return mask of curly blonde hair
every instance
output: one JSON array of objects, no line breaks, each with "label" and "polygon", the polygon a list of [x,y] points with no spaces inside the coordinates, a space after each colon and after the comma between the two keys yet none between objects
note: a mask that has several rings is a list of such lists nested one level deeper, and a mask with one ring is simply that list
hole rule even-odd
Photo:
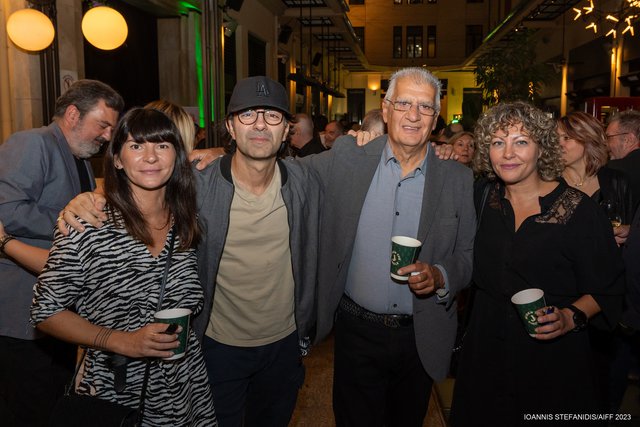
[{"label": "curly blonde hair", "polygon": [[478,121],[475,128],[475,141],[478,152],[474,158],[473,165],[476,173],[485,175],[491,179],[495,179],[496,175],[491,164],[489,153],[492,139],[496,132],[500,130],[508,133],[509,127],[520,125],[532,140],[538,145],[541,153],[536,165],[538,173],[544,181],[552,181],[561,176],[564,166],[557,134],[557,129],[555,120],[542,111],[528,103],[518,101],[498,104],[484,113]]}]

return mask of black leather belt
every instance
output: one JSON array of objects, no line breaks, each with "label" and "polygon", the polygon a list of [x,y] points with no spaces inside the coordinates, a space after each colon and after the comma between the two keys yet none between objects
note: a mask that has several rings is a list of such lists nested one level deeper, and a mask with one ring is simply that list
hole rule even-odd
[{"label": "black leather belt", "polygon": [[391,314],[380,314],[369,311],[356,303],[344,294],[338,307],[343,311],[360,319],[384,325],[390,328],[408,327],[413,325],[413,315]]}]

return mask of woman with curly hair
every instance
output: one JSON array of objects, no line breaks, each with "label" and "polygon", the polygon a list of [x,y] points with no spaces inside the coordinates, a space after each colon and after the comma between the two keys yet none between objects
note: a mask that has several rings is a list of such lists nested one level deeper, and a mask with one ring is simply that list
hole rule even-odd
[{"label": "woman with curly hair", "polygon": [[[564,167],[554,120],[531,105],[521,102],[496,105],[479,120],[475,133],[479,152],[474,161],[475,168],[489,178],[488,191],[476,236],[473,280],[477,286],[475,302],[460,359],[451,416],[452,426],[515,426],[527,423],[527,416],[563,414],[603,413],[599,394],[586,324],[608,328],[616,325],[622,299],[623,284],[620,280],[623,269],[610,224],[599,206],[585,194],[569,186],[560,178]],[[515,293],[528,288],[543,289],[547,307],[536,312],[538,326],[533,336],[527,333],[510,299]]]}]

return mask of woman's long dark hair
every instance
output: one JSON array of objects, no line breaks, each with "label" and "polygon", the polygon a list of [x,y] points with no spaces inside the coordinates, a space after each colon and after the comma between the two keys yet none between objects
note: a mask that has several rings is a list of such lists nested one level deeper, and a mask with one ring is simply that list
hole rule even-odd
[{"label": "woman's long dark hair", "polygon": [[104,184],[108,215],[117,226],[122,226],[118,213],[122,214],[122,221],[128,233],[145,244],[152,244],[152,238],[147,228],[147,224],[134,199],[129,180],[124,170],[115,168],[114,156],[119,155],[129,136],[138,143],[152,143],[165,142],[170,143],[175,147],[176,156],[173,173],[166,184],[165,203],[174,221],[174,229],[180,239],[179,250],[193,247],[198,243],[200,235],[196,215],[196,202],[194,177],[177,126],[163,113],[154,109],[134,108],[121,117],[105,154],[104,165]]}]

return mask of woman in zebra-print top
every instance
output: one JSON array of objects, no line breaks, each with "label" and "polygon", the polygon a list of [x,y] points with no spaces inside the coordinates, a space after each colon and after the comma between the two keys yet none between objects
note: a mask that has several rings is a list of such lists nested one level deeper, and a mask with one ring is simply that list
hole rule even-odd
[{"label": "woman in zebra-print top", "polygon": [[[72,230],[68,237],[57,234],[46,266],[38,280],[31,312],[32,322],[45,333],[89,348],[75,386],[77,393],[95,396],[134,408],[138,407],[145,367],[144,358],[153,358],[145,401],[143,426],[210,426],[217,425],[201,349],[194,333],[190,331],[186,357],[172,361],[158,359],[173,356],[172,349],[178,346],[177,334],[164,335],[167,325],[153,322],[171,235],[176,234],[175,250],[168,276],[162,308],[190,308],[195,314],[203,305],[203,293],[198,281],[196,259],[193,248],[199,237],[195,210],[195,191],[190,167],[176,127],[164,114],[152,109],[133,109],[120,120],[105,156],[105,183],[107,222],[99,229],[86,224],[84,234]],[[124,391],[117,392],[114,385],[114,374],[109,365],[110,354],[126,355],[129,359]]]}]

